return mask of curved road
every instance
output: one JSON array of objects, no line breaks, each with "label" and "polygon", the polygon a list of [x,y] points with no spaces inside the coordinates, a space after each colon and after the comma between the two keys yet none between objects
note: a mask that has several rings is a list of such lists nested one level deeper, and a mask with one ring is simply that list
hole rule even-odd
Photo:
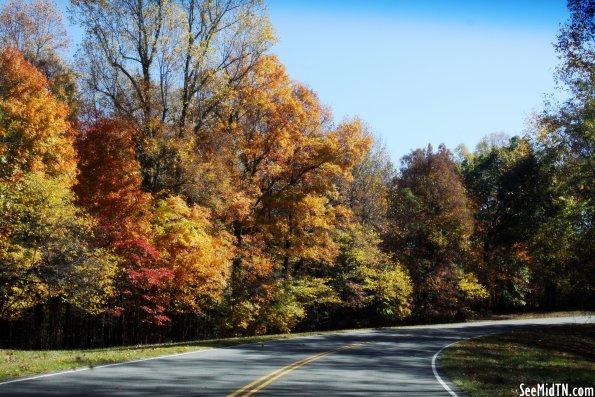
[{"label": "curved road", "polygon": [[[541,325],[593,322],[590,317],[565,317],[557,318],[480,322],[359,331],[322,335],[200,351],[49,375],[0,383],[0,396],[231,396],[359,396],[363,395],[444,396],[463,396],[432,364],[434,356],[444,347],[454,342],[476,336]],[[438,378],[444,378],[442,385]]]}]

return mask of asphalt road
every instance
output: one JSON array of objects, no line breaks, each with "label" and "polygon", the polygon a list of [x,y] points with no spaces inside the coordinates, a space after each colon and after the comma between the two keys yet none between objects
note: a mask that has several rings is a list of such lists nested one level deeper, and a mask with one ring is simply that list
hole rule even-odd
[{"label": "asphalt road", "polygon": [[[0,383],[0,396],[251,396],[373,396],[384,395],[423,396],[463,396],[440,371],[438,358],[436,368],[432,368],[433,357],[444,347],[459,340],[482,335],[547,324],[582,323],[594,321],[586,317],[558,318],[468,323],[348,332],[253,344],[174,355],[141,361],[111,365],[78,371]],[[444,386],[437,378],[444,378]],[[452,393],[446,390],[445,386],[452,388]]]}]

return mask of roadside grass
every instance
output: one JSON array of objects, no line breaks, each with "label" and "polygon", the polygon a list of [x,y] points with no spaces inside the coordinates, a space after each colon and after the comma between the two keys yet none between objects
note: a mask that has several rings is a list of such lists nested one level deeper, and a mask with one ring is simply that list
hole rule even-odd
[{"label": "roadside grass", "polygon": [[548,317],[549,318],[563,317],[584,316],[593,316],[595,313],[588,311],[558,311],[554,312],[532,312],[524,313],[502,314],[492,314],[481,319],[492,320],[510,320],[531,319]]},{"label": "roadside grass", "polygon": [[595,383],[595,324],[583,324],[579,325],[548,326],[496,335],[490,335],[461,342],[447,349],[442,353],[441,366],[444,371],[457,386],[471,397],[520,396],[519,385],[523,383],[526,387],[533,387],[540,383],[568,383],[571,393],[573,387],[593,387]]},{"label": "roadside grass", "polygon": [[[249,343],[253,343],[341,332],[348,332],[354,330],[342,330],[340,331],[325,331],[270,335],[173,343],[91,349],[59,350],[34,350],[0,349],[0,381],[57,371],[97,366],[159,356]],[[583,312],[560,312],[558,313],[538,313],[530,317],[525,314],[506,317],[506,319],[571,316],[590,314]],[[418,325],[412,327],[422,327],[425,325]]]}]

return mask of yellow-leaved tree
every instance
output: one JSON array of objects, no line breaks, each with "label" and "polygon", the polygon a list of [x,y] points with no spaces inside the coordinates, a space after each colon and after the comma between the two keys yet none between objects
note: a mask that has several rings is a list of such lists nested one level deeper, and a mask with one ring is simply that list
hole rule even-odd
[{"label": "yellow-leaved tree", "polygon": [[153,223],[155,239],[155,245],[161,254],[161,262],[174,273],[170,292],[171,308],[174,312],[200,314],[207,308],[211,308],[220,299],[228,278],[233,253],[231,237],[225,230],[217,229],[216,224],[212,222],[209,210],[198,205],[190,206],[181,197],[169,197],[158,202],[154,210]]}]

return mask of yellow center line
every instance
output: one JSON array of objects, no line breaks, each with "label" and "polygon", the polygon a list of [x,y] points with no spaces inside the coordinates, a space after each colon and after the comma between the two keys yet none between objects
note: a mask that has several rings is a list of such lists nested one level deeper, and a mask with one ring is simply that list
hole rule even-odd
[{"label": "yellow center line", "polygon": [[364,344],[368,342],[361,342],[347,345],[331,350],[319,353],[315,355],[307,357],[291,364],[278,369],[250,383],[230,394],[226,397],[235,397],[247,391],[247,393],[243,394],[243,397],[248,397],[264,388],[276,380],[290,372],[300,367],[317,360],[327,355],[335,353],[340,351],[350,349]]}]

